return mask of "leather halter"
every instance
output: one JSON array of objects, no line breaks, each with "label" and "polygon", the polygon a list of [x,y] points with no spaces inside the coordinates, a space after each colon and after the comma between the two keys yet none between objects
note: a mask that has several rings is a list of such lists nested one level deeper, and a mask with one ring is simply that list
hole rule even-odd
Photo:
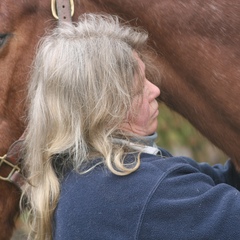
[{"label": "leather halter", "polygon": [[[2,157],[0,157],[0,180],[6,181],[12,183],[18,188],[21,190],[23,186],[26,181],[23,175],[22,175],[20,166],[22,158],[21,157],[21,151],[23,148],[23,137],[20,138],[20,139],[12,144],[7,153],[7,154]],[[71,17],[73,16],[74,12],[74,1],[72,0],[51,0],[51,8],[53,16],[57,19],[59,24],[63,22],[72,22]]]},{"label": "leather halter", "polygon": [[20,189],[21,189],[25,181],[24,177],[21,173],[20,164],[22,159],[21,156],[21,151],[22,147],[23,139],[19,139],[19,140],[13,143],[10,147],[7,153],[7,154],[2,157],[0,157],[0,180],[2,180],[7,181],[12,183]]}]

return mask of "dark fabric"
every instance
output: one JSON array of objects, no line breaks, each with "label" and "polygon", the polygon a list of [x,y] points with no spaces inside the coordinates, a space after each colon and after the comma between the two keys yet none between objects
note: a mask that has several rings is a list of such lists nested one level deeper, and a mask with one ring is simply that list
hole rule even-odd
[{"label": "dark fabric", "polygon": [[191,159],[184,157],[173,157],[162,149],[163,157],[146,154],[141,154],[141,166],[137,171],[127,176],[122,177],[111,174],[102,164],[98,166],[89,173],[81,175],[73,171],[67,174],[61,186],[61,196],[54,217],[54,240],[129,240],[134,239],[149,240],[167,239],[178,240],[194,240],[198,239],[215,240],[233,240],[240,239],[240,175],[236,173],[230,161],[223,166],[219,165],[212,167],[207,164],[199,164]]}]

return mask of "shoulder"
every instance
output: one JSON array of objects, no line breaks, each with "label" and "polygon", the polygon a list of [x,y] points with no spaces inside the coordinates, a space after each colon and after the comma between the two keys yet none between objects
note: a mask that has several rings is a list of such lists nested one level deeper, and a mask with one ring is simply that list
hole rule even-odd
[{"label": "shoulder", "polygon": [[[75,185],[79,186],[77,181],[83,181],[87,180],[89,184],[90,179],[103,179],[107,180],[110,179],[126,181],[137,179],[143,177],[143,175],[149,175],[149,178],[158,179],[163,175],[165,176],[174,171],[178,169],[183,168],[189,169],[189,171],[198,171],[197,168],[198,164],[193,160],[189,158],[183,157],[174,157],[170,155],[164,155],[166,154],[160,156],[143,153],[140,155],[141,163],[139,169],[131,174],[126,176],[118,176],[111,173],[104,165],[105,164],[100,164],[87,173],[80,174],[73,170],[68,173],[64,179],[62,184],[64,188],[64,186],[69,184],[73,187]],[[128,162],[132,162],[131,158],[137,156],[131,155],[128,156]]]},{"label": "shoulder", "polygon": [[[88,184],[104,181],[104,183],[111,185],[111,184],[115,185],[115,181],[126,181],[133,182],[143,178],[149,180],[145,182],[147,184],[151,181],[158,181],[163,178],[170,177],[170,174],[177,171],[180,175],[189,172],[197,172],[201,171],[200,165],[193,160],[189,158],[185,157],[174,157],[167,152],[161,149],[162,153],[160,156],[143,153],[140,155],[141,163],[139,169],[131,174],[126,176],[119,176],[112,174],[102,163],[90,171],[84,174],[80,174],[73,170],[68,173],[65,177],[62,183],[62,189],[63,191],[67,190],[69,192],[75,188],[79,188],[79,183],[87,181]],[[132,155],[127,157],[132,157]],[[211,167],[208,165],[209,169]]]},{"label": "shoulder", "polygon": [[189,171],[198,171],[198,163],[191,159],[186,157],[174,157],[167,152],[162,149],[161,150],[161,155],[159,156],[152,155],[143,153],[142,155],[141,153],[141,163],[140,170],[149,171],[155,171],[160,172],[166,176],[167,175],[171,172],[177,171],[177,170],[181,169],[185,169]]},{"label": "shoulder", "polygon": [[122,192],[125,196],[135,194],[135,196],[139,196],[146,197],[154,186],[156,186],[167,179],[172,177],[174,172],[178,172],[179,175],[189,172],[194,172],[198,171],[192,164],[191,166],[192,160],[185,158],[167,157],[165,158],[153,155],[143,153],[141,156],[141,163],[138,170],[126,176],[118,176],[113,174],[102,164],[97,166],[87,173],[81,174],[73,170],[68,173],[63,180],[61,186],[61,201],[65,201],[67,206],[69,198],[73,201],[78,198],[83,198],[83,196],[93,197],[98,194],[105,193],[112,195],[116,194],[116,199],[119,192]]}]

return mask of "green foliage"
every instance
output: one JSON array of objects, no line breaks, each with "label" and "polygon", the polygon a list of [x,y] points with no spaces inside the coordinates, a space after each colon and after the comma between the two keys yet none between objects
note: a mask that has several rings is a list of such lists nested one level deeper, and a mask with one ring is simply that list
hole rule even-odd
[{"label": "green foliage", "polygon": [[192,126],[189,122],[184,119],[179,115],[168,108],[161,103],[160,108],[158,131],[158,137],[157,144],[162,147],[170,151],[174,155],[182,155],[191,157],[196,160],[200,162],[208,162],[211,164],[219,163],[220,162],[224,163],[228,157],[225,154],[214,146],[196,130]]}]

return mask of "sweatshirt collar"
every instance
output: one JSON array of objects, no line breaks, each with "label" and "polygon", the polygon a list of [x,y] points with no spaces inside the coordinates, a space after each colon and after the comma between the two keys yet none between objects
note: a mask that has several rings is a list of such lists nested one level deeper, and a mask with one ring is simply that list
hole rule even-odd
[{"label": "sweatshirt collar", "polygon": [[118,143],[129,146],[130,147],[134,150],[141,152],[142,152],[155,155],[160,154],[161,156],[161,151],[160,151],[155,143],[155,141],[157,138],[157,133],[155,132],[154,134],[147,136],[136,138],[132,138],[129,140],[130,141],[116,138],[113,139],[113,142]]}]

